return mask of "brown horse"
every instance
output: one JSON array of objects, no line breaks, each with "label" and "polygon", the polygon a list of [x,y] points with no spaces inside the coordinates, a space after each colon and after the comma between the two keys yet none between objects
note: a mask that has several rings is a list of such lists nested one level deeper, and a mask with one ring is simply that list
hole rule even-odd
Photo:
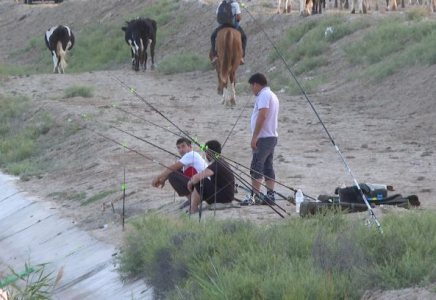
[{"label": "brown horse", "polygon": [[[217,91],[219,95],[222,95],[222,104],[229,105],[236,105],[235,95],[236,71],[240,64],[242,57],[242,47],[241,34],[237,29],[230,27],[225,27],[218,32],[216,42],[216,47],[219,59],[216,65],[216,68],[218,80],[218,87]],[[229,79],[231,86],[230,91],[226,91]]]}]

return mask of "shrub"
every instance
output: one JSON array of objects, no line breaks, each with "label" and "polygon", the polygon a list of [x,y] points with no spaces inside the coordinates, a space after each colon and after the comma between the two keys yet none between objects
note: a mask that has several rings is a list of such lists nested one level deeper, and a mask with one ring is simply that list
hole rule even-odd
[{"label": "shrub", "polygon": [[93,89],[92,87],[82,86],[73,86],[66,89],[63,94],[63,98],[69,98],[78,97],[89,98],[93,97]]},{"label": "shrub", "polygon": [[341,214],[328,213],[307,219],[289,219],[283,223],[260,226],[247,221],[203,219],[201,223],[187,218],[175,219],[151,213],[132,222],[134,229],[127,238],[127,245],[119,259],[119,272],[124,280],[132,276],[142,275],[154,288],[157,294],[172,299],[182,298],[213,299],[360,299],[366,289],[377,287],[386,289],[407,287],[436,281],[436,218],[430,213],[413,212],[403,216],[393,215],[384,217],[382,224],[384,235],[374,228],[370,229],[361,223],[347,219]]},{"label": "shrub", "polygon": [[200,56],[195,53],[185,53],[183,54],[176,54],[160,62],[157,68],[157,71],[163,74],[170,74],[186,72],[194,71],[198,70],[201,71],[205,71],[212,70],[213,68],[210,63],[209,59],[205,56]]}]

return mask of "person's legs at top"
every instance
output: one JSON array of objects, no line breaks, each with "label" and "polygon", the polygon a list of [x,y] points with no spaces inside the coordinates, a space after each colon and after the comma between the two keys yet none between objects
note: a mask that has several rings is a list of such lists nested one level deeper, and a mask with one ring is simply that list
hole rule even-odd
[{"label": "person's legs at top", "polygon": [[238,30],[241,34],[242,45],[243,51],[243,56],[241,60],[241,61],[242,66],[245,62],[244,57],[245,59],[245,54],[247,41],[247,37],[241,26],[238,26]]},{"label": "person's legs at top", "polygon": [[221,28],[221,26],[218,26],[212,34],[211,37],[211,45],[212,55],[212,59],[211,63],[214,64],[215,64],[218,58],[218,57],[215,44],[216,44],[216,39],[218,32]]}]

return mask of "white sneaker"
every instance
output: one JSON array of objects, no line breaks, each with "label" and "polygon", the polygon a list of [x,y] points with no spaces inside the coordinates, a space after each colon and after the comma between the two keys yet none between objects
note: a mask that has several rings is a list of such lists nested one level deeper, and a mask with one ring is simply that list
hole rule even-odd
[{"label": "white sneaker", "polygon": [[254,197],[253,199],[252,195],[247,195],[244,200],[240,203],[240,206],[246,206],[253,205],[255,204]]}]

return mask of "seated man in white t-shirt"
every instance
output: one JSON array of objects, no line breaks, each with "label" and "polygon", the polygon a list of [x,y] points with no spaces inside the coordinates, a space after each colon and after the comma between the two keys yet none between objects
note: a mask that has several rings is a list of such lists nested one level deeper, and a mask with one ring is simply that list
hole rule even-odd
[{"label": "seated man in white t-shirt", "polygon": [[176,144],[179,154],[181,157],[179,161],[165,169],[163,172],[153,179],[152,184],[153,187],[159,187],[163,188],[167,179],[168,179],[171,185],[178,194],[180,196],[187,196],[188,200],[179,208],[182,209],[189,206],[189,197],[191,193],[187,188],[187,184],[191,177],[197,173],[201,172],[209,166],[199,153],[192,150],[191,140],[185,138],[181,138],[177,140]]}]

